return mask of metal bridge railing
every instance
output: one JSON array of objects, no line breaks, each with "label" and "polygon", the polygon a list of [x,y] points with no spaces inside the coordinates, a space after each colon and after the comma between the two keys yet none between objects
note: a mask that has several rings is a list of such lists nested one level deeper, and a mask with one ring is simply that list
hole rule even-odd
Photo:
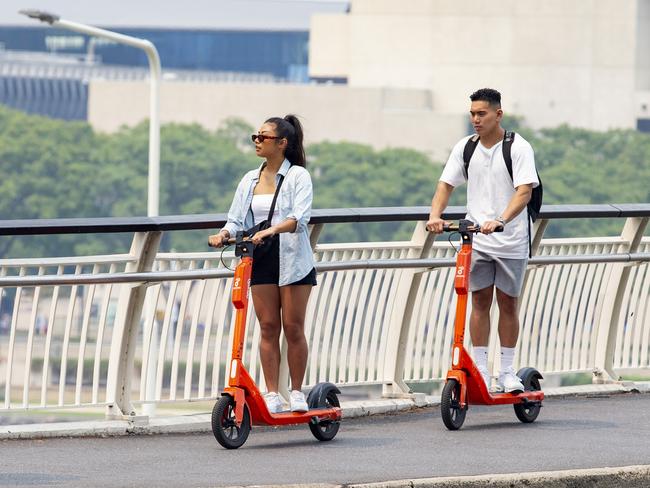
[{"label": "metal bridge railing", "polygon": [[[223,224],[225,215],[193,216],[122,219],[73,219],[0,222],[1,235],[132,232],[134,236],[130,251],[108,256],[58,258],[0,259],[0,288],[5,292],[0,311],[0,411],[40,408],[107,406],[107,416],[134,415],[137,409],[165,402],[193,401],[216,398],[224,384],[234,318],[230,302],[231,270],[236,261],[232,253],[224,253],[224,264],[216,252],[159,253],[161,232],[190,229],[216,229]],[[443,379],[448,367],[455,302],[452,277],[455,252],[445,240],[437,241],[423,229],[429,208],[343,209],[315,211],[310,228],[320,278],[307,307],[306,333],[310,349],[305,385],[327,380],[342,385],[382,385],[384,396],[408,395],[410,383]],[[520,306],[521,328],[517,363],[534,365],[544,372],[591,372],[595,382],[616,380],[620,371],[650,369],[650,239],[646,234],[650,205],[546,206],[534,227],[534,256],[530,262]],[[415,229],[409,242],[318,244],[318,237],[325,224],[412,220]],[[626,221],[621,235],[592,238],[542,239],[548,221],[571,218],[608,218]],[[259,329],[251,309],[244,359],[260,386],[264,383],[258,356]],[[462,217],[462,209],[454,208],[445,216],[450,219]],[[497,343],[496,326],[492,329],[491,346]],[[285,381],[288,376],[285,363],[281,371]],[[497,368],[497,354],[490,361]]]}]

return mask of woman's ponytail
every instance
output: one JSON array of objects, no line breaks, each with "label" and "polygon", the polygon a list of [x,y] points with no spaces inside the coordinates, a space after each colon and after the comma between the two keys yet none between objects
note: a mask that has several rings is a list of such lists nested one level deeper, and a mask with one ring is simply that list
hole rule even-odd
[{"label": "woman's ponytail", "polygon": [[285,157],[294,165],[306,167],[306,158],[303,143],[303,131],[302,126],[297,116],[290,114],[283,118],[275,117],[270,118],[265,122],[275,124],[277,135],[287,139],[287,147],[285,151]]}]

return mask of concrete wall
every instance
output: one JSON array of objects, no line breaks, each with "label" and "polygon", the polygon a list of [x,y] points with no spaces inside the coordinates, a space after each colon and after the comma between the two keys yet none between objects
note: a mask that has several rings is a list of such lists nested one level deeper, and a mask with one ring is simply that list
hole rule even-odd
[{"label": "concrete wall", "polygon": [[[161,90],[160,122],[197,123],[209,129],[215,129],[226,119],[234,116],[242,118],[256,128],[268,117],[296,113],[302,118],[306,132],[306,142],[335,141],[350,141],[368,144],[378,149],[389,147],[405,147],[423,151],[438,161],[446,161],[450,149],[467,131],[467,115],[458,113],[452,114],[432,110],[434,103],[428,90],[384,88],[357,88],[341,85],[309,85],[218,83],[162,82]],[[88,120],[98,131],[113,132],[123,125],[134,125],[148,118],[148,82],[91,81],[89,88]]]},{"label": "concrete wall", "polygon": [[[309,66],[311,72],[321,78],[343,78],[348,76],[351,69],[349,58],[350,35],[351,31],[349,21],[350,15],[322,14],[313,18],[310,29],[309,57],[310,61]],[[319,39],[318,43],[312,43],[310,39]]]},{"label": "concrete wall", "polygon": [[650,0],[639,0],[637,19],[636,57],[636,90],[650,90]]},{"label": "concrete wall", "polygon": [[[406,3],[387,0],[352,0],[351,13],[313,17],[310,44],[310,74],[315,77],[328,76],[346,76],[352,87],[407,87],[431,90],[433,99],[433,110],[445,113],[466,113],[468,105],[468,95],[477,88],[489,86],[499,89],[504,97],[504,110],[524,116],[533,127],[552,126],[564,123],[596,129],[635,126],[635,88],[650,85],[648,0],[495,0],[488,2],[481,0],[410,0]],[[346,54],[337,65],[330,54],[331,47]]]}]

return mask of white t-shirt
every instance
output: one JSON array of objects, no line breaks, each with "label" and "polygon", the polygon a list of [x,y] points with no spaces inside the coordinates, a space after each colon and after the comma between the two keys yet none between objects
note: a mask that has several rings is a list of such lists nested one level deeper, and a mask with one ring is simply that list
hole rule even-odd
[{"label": "white t-shirt", "polygon": [[[274,194],[259,194],[257,195],[253,195],[252,200],[251,207],[254,219],[254,226],[267,219],[273,199]],[[276,202],[276,207],[273,214],[271,224],[274,225],[278,223],[278,205]]]},{"label": "white t-shirt", "polygon": [[[501,216],[515,193],[515,188],[524,184],[533,184],[533,188],[539,185],[532,146],[517,132],[512,145],[511,150],[513,177],[509,176],[503,156],[502,141],[488,149],[479,142],[471,158],[468,170],[469,177],[466,181],[463,157],[464,147],[471,136],[467,136],[457,143],[453,149],[443,171],[440,180],[454,187],[458,186],[467,181],[467,219],[480,225],[489,220],[493,220]],[[525,207],[522,212],[505,225],[504,232],[487,235],[477,234],[474,239],[474,249],[498,257],[517,259],[527,258],[529,251],[527,211]]]}]

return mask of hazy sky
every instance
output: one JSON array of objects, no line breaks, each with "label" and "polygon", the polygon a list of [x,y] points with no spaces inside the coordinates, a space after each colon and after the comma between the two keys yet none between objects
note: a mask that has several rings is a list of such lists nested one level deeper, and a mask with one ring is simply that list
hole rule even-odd
[{"label": "hazy sky", "polygon": [[101,26],[121,26],[207,28],[292,29],[308,29],[310,16],[314,13],[326,12],[344,12],[347,6],[348,1],[328,0],[191,0],[186,1],[170,0],[0,0],[0,25],[38,25],[38,22],[17,13],[20,9],[36,9],[58,14],[63,19]]}]

